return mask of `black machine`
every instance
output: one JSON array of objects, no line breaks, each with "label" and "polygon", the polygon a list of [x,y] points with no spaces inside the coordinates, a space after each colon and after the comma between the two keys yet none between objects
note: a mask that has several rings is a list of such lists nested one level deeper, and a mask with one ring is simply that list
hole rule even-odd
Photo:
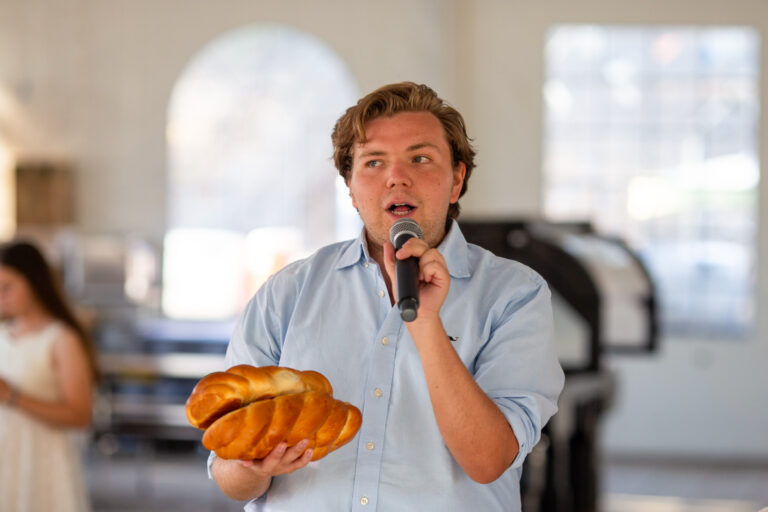
[{"label": "black machine", "polygon": [[562,367],[566,374],[566,383],[559,401],[559,411],[544,429],[541,440],[526,460],[522,485],[523,509],[527,512],[593,512],[599,509],[599,462],[598,433],[600,416],[611,406],[616,380],[603,366],[602,357],[606,352],[646,354],[657,348],[659,330],[656,295],[652,281],[643,263],[622,240],[597,234],[589,223],[556,223],[532,219],[498,221],[461,221],[461,228],[468,242],[484,247],[499,256],[521,262],[538,272],[548,283],[552,293],[555,342]]}]

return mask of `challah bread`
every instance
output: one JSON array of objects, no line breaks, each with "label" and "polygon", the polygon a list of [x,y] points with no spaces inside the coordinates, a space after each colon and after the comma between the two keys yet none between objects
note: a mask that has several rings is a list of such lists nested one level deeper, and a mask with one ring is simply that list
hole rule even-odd
[{"label": "challah bread", "polygon": [[282,367],[254,367],[242,365],[208,375],[199,382],[187,401],[187,416],[191,424],[206,429],[202,441],[204,446],[222,458],[247,460],[263,458],[283,440],[290,447],[305,439],[309,439],[308,447],[313,449],[312,460],[317,460],[350,441],[360,428],[362,417],[360,411],[350,404],[331,398],[332,389],[326,378],[315,371],[302,372]]},{"label": "challah bread", "polygon": [[350,441],[354,437],[361,425],[362,417],[360,411],[355,407],[345,402],[334,400],[333,407],[328,418],[325,422],[315,433],[311,439],[308,447],[313,449],[312,461],[321,458]]},{"label": "challah bread", "polygon": [[301,372],[290,368],[274,366],[258,367],[247,365],[241,365],[230,368],[225,372],[215,372],[201,379],[196,385],[186,403],[186,415],[190,424],[198,428],[205,429],[222,416],[229,412],[255,401],[283,395],[313,390],[332,394],[332,386],[322,374],[312,371]]}]

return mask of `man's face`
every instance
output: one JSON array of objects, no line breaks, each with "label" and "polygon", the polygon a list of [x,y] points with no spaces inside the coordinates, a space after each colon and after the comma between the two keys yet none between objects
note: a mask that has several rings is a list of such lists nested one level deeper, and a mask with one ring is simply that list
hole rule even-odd
[{"label": "man's face", "polygon": [[457,201],[463,184],[465,169],[463,162],[452,168],[451,153],[442,125],[436,117],[428,112],[403,112],[390,117],[379,117],[368,122],[365,127],[368,140],[364,143],[355,143],[352,170],[348,183],[353,204],[358,210],[365,226],[369,244],[376,244],[370,250],[376,250],[389,240],[389,230],[393,223],[400,218],[409,217],[416,221],[422,229],[425,241],[432,247],[437,246],[445,235],[445,223],[449,204]]}]

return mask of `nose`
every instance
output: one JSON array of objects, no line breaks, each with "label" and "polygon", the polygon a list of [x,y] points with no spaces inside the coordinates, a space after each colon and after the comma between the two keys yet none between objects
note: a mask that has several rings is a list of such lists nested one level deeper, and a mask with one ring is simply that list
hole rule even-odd
[{"label": "nose", "polygon": [[387,186],[389,188],[397,186],[410,186],[411,182],[410,171],[407,165],[399,161],[395,161],[388,167]]}]

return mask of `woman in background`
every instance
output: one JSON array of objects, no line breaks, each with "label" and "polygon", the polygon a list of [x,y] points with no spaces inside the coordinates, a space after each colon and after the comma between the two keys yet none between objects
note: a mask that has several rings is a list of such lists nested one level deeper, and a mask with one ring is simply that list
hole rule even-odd
[{"label": "woman in background", "polygon": [[88,335],[76,319],[55,282],[52,272],[39,250],[29,243],[17,242],[0,245],[0,397],[0,510],[7,512],[35,512],[40,511],[79,512],[90,509],[82,472],[80,451],[72,435],[72,429],[85,429],[91,422],[92,396],[97,373],[93,349]]}]

